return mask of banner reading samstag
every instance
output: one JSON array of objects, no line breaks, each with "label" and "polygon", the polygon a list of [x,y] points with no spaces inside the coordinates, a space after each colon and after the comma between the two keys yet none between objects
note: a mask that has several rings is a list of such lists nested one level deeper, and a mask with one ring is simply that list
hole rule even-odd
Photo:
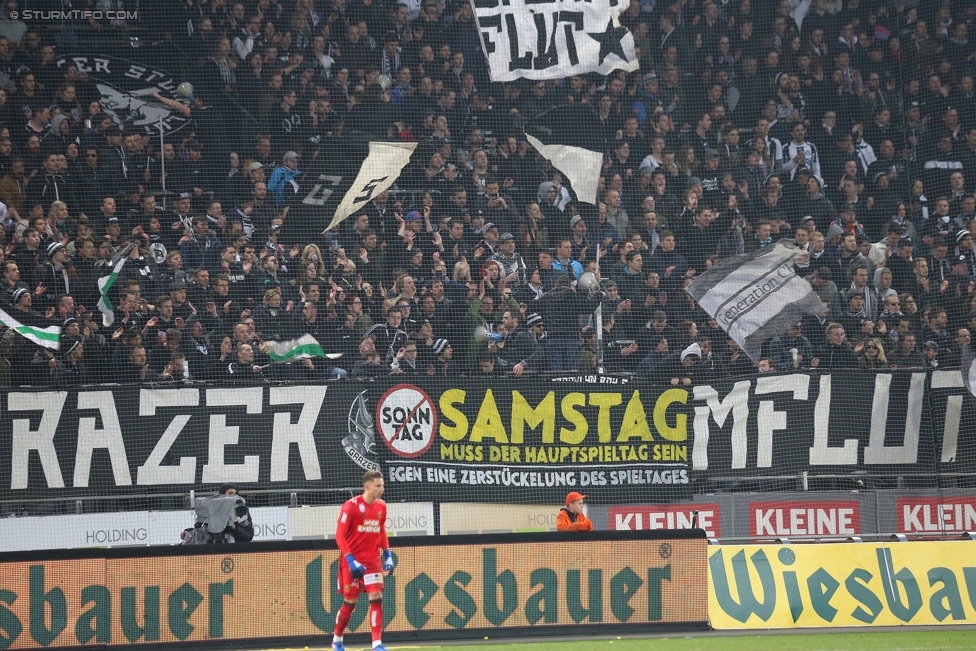
[{"label": "banner reading samstag", "polygon": [[616,496],[654,495],[673,499],[689,494],[689,427],[685,405],[690,393],[683,389],[663,389],[647,386],[596,387],[583,391],[571,385],[498,382],[490,384],[465,383],[464,388],[446,388],[436,398],[412,383],[393,386],[376,401],[376,434],[384,443],[378,446],[392,490],[410,500],[414,494],[455,501],[469,494],[475,501],[484,499],[484,487],[494,488],[491,494],[503,500],[512,495],[530,495],[545,500],[561,500],[568,490],[597,490],[601,500]]}]

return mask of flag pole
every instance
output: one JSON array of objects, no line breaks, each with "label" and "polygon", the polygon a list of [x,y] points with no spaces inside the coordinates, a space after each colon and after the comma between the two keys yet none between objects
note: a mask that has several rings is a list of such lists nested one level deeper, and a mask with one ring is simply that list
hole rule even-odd
[{"label": "flag pole", "polygon": [[164,199],[168,208],[168,197],[166,193],[165,159],[164,150],[164,124],[162,115],[160,115],[159,120],[160,142],[160,149],[161,177],[161,181]]},{"label": "flag pole", "polygon": [[[605,371],[604,362],[602,319],[602,288],[601,286],[600,299],[594,312],[596,327],[597,342],[596,359],[596,367],[597,373],[602,375]],[[600,277],[600,243],[598,242],[596,246],[596,269],[598,279],[602,286],[602,280]]]}]

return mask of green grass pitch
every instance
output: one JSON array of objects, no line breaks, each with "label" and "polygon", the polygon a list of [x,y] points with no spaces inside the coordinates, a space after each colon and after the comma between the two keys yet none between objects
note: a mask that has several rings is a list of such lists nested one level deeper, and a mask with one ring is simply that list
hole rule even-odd
[{"label": "green grass pitch", "polygon": [[[493,640],[472,645],[426,646],[388,644],[390,651],[420,650],[427,651],[574,651],[584,648],[588,651],[762,651],[780,649],[788,651],[937,651],[976,650],[976,630],[942,630],[934,628],[901,632],[811,633],[763,635],[741,635],[722,637],[715,634],[663,637],[638,639],[634,638],[614,639],[582,637],[578,640],[551,642],[504,643],[501,638],[496,645]],[[327,651],[329,647],[317,646],[267,651]],[[347,651],[366,651],[366,647],[350,645]]]}]

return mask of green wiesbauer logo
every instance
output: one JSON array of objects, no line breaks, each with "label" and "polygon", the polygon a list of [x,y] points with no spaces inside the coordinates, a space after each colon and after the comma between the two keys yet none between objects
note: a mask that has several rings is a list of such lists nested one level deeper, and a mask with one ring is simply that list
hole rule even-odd
[{"label": "green wiesbauer logo", "polygon": [[[785,547],[778,550],[777,557],[782,567],[782,584],[792,620],[796,624],[804,610],[804,603],[808,603],[819,618],[829,624],[839,612],[830,602],[842,585],[857,605],[849,615],[864,624],[872,624],[886,607],[900,622],[909,623],[924,605],[918,581],[909,568],[894,569],[890,549],[876,548],[877,572],[872,572],[863,567],[854,569],[847,576],[836,577],[822,566],[805,577],[790,568],[796,561],[795,551]],[[731,558],[732,582],[727,574],[723,550],[718,550],[709,557],[710,576],[717,602],[724,613],[743,624],[753,615],[768,622],[775,612],[779,595],[773,567],[764,550],[759,548],[747,559],[745,550],[738,551]],[[954,619],[966,619],[955,574],[949,568],[933,567],[926,574],[930,586],[942,585],[930,598],[929,609],[939,622],[950,616]],[[976,568],[964,567],[963,573],[972,600],[976,591]],[[758,597],[750,573],[749,563],[758,577],[762,601]],[[881,598],[870,584],[875,579],[880,586]],[[738,602],[732,596],[732,583],[738,596]]]}]

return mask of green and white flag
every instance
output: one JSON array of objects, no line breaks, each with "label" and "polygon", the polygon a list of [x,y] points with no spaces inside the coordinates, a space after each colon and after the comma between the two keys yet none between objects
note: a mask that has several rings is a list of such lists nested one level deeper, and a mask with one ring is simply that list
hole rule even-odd
[{"label": "green and white flag", "polygon": [[54,350],[58,350],[61,329],[59,326],[39,327],[24,325],[8,313],[0,308],[0,321],[7,327],[16,331],[29,340],[40,346]]},{"label": "green and white flag", "polygon": [[110,327],[114,322],[114,307],[109,298],[109,293],[123,267],[129,255],[136,245],[135,243],[131,243],[116,252],[111,261],[112,268],[112,272],[108,275],[98,279],[97,283],[100,294],[100,298],[97,305],[102,315],[103,327]]},{"label": "green and white flag", "polygon": [[340,357],[341,353],[326,354],[314,336],[306,334],[296,339],[279,342],[271,341],[266,342],[265,352],[274,363],[283,363],[315,357],[334,359]]}]

